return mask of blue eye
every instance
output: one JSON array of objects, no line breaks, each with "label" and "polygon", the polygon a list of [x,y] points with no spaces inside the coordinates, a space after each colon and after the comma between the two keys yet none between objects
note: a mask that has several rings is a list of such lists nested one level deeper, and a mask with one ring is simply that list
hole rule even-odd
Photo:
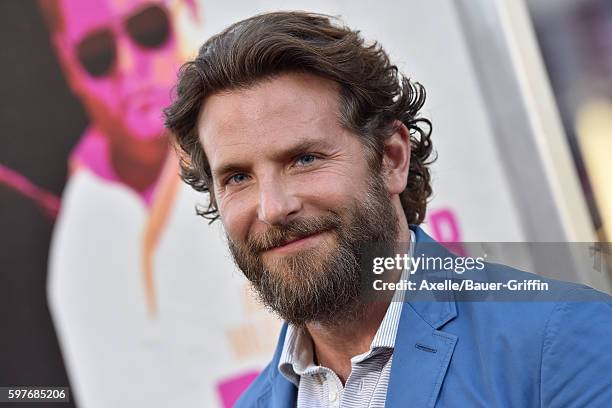
[{"label": "blue eye", "polygon": [[244,174],[239,173],[232,176],[227,180],[227,184],[231,184],[235,185],[240,184],[246,181],[247,180],[247,176]]},{"label": "blue eye", "polygon": [[306,154],[301,156],[296,160],[296,164],[300,165],[301,166],[306,166],[310,165],[316,161],[317,157],[311,154]]}]

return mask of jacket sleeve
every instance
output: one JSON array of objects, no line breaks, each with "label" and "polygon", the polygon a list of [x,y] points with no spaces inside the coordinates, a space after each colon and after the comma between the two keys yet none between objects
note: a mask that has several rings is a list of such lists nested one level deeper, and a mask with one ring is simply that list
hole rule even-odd
[{"label": "jacket sleeve", "polygon": [[581,287],[567,292],[552,311],[545,328],[542,350],[540,395],[542,408],[592,407],[597,408],[612,407],[612,297],[586,287]]}]

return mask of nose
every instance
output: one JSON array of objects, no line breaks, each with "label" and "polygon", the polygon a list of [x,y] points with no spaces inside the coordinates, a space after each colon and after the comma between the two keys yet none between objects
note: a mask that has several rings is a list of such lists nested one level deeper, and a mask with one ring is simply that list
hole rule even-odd
[{"label": "nose", "polygon": [[276,180],[268,180],[270,181],[260,183],[258,213],[258,219],[263,222],[269,225],[283,225],[288,223],[299,214],[302,207],[301,200],[292,193],[283,183]]},{"label": "nose", "polygon": [[135,50],[133,48],[134,46],[128,38],[124,35],[118,35],[117,46],[117,68],[118,72],[122,75],[130,74],[134,69],[135,62],[134,59],[134,54]]}]

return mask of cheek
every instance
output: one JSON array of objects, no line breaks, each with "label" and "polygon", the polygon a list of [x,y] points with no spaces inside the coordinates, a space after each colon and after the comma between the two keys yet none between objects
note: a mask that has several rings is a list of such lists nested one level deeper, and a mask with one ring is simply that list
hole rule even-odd
[{"label": "cheek", "polygon": [[150,52],[151,74],[151,80],[155,83],[160,84],[173,85],[180,65],[180,55],[178,47],[175,40],[172,38],[166,46],[156,52]]},{"label": "cheek", "polygon": [[120,101],[117,97],[117,92],[115,87],[110,80],[106,79],[97,80],[90,78],[87,76],[81,76],[81,85],[79,89],[80,96],[87,102],[90,107],[95,111],[102,109],[106,110],[107,112],[114,113],[118,112]]},{"label": "cheek", "polygon": [[252,224],[256,221],[257,217],[255,197],[249,192],[243,192],[243,194],[239,193],[229,197],[221,197],[217,196],[217,201],[220,217],[227,234],[231,238],[239,242],[245,242]]},{"label": "cheek", "polygon": [[310,206],[316,211],[334,211],[341,207],[349,205],[354,202],[355,197],[359,195],[359,179],[357,173],[354,178],[344,174],[332,173],[322,173],[308,177],[303,177],[296,185],[296,191],[301,197],[307,212]]}]

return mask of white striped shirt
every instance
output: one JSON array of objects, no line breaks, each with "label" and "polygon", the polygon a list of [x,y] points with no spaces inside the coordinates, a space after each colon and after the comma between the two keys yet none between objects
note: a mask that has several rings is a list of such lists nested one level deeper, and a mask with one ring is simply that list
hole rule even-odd
[{"label": "white striped shirt", "polygon": [[[288,324],[285,340],[278,367],[280,373],[298,387],[297,408],[384,408],[391,369],[396,335],[404,299],[405,291],[396,291],[381,323],[373,339],[369,351],[351,358],[351,372],[344,386],[336,373],[327,367],[315,365],[313,357],[313,342],[308,332]],[[412,256],[415,238],[411,230],[410,256]],[[405,279],[409,272],[405,269],[399,279]]]}]

